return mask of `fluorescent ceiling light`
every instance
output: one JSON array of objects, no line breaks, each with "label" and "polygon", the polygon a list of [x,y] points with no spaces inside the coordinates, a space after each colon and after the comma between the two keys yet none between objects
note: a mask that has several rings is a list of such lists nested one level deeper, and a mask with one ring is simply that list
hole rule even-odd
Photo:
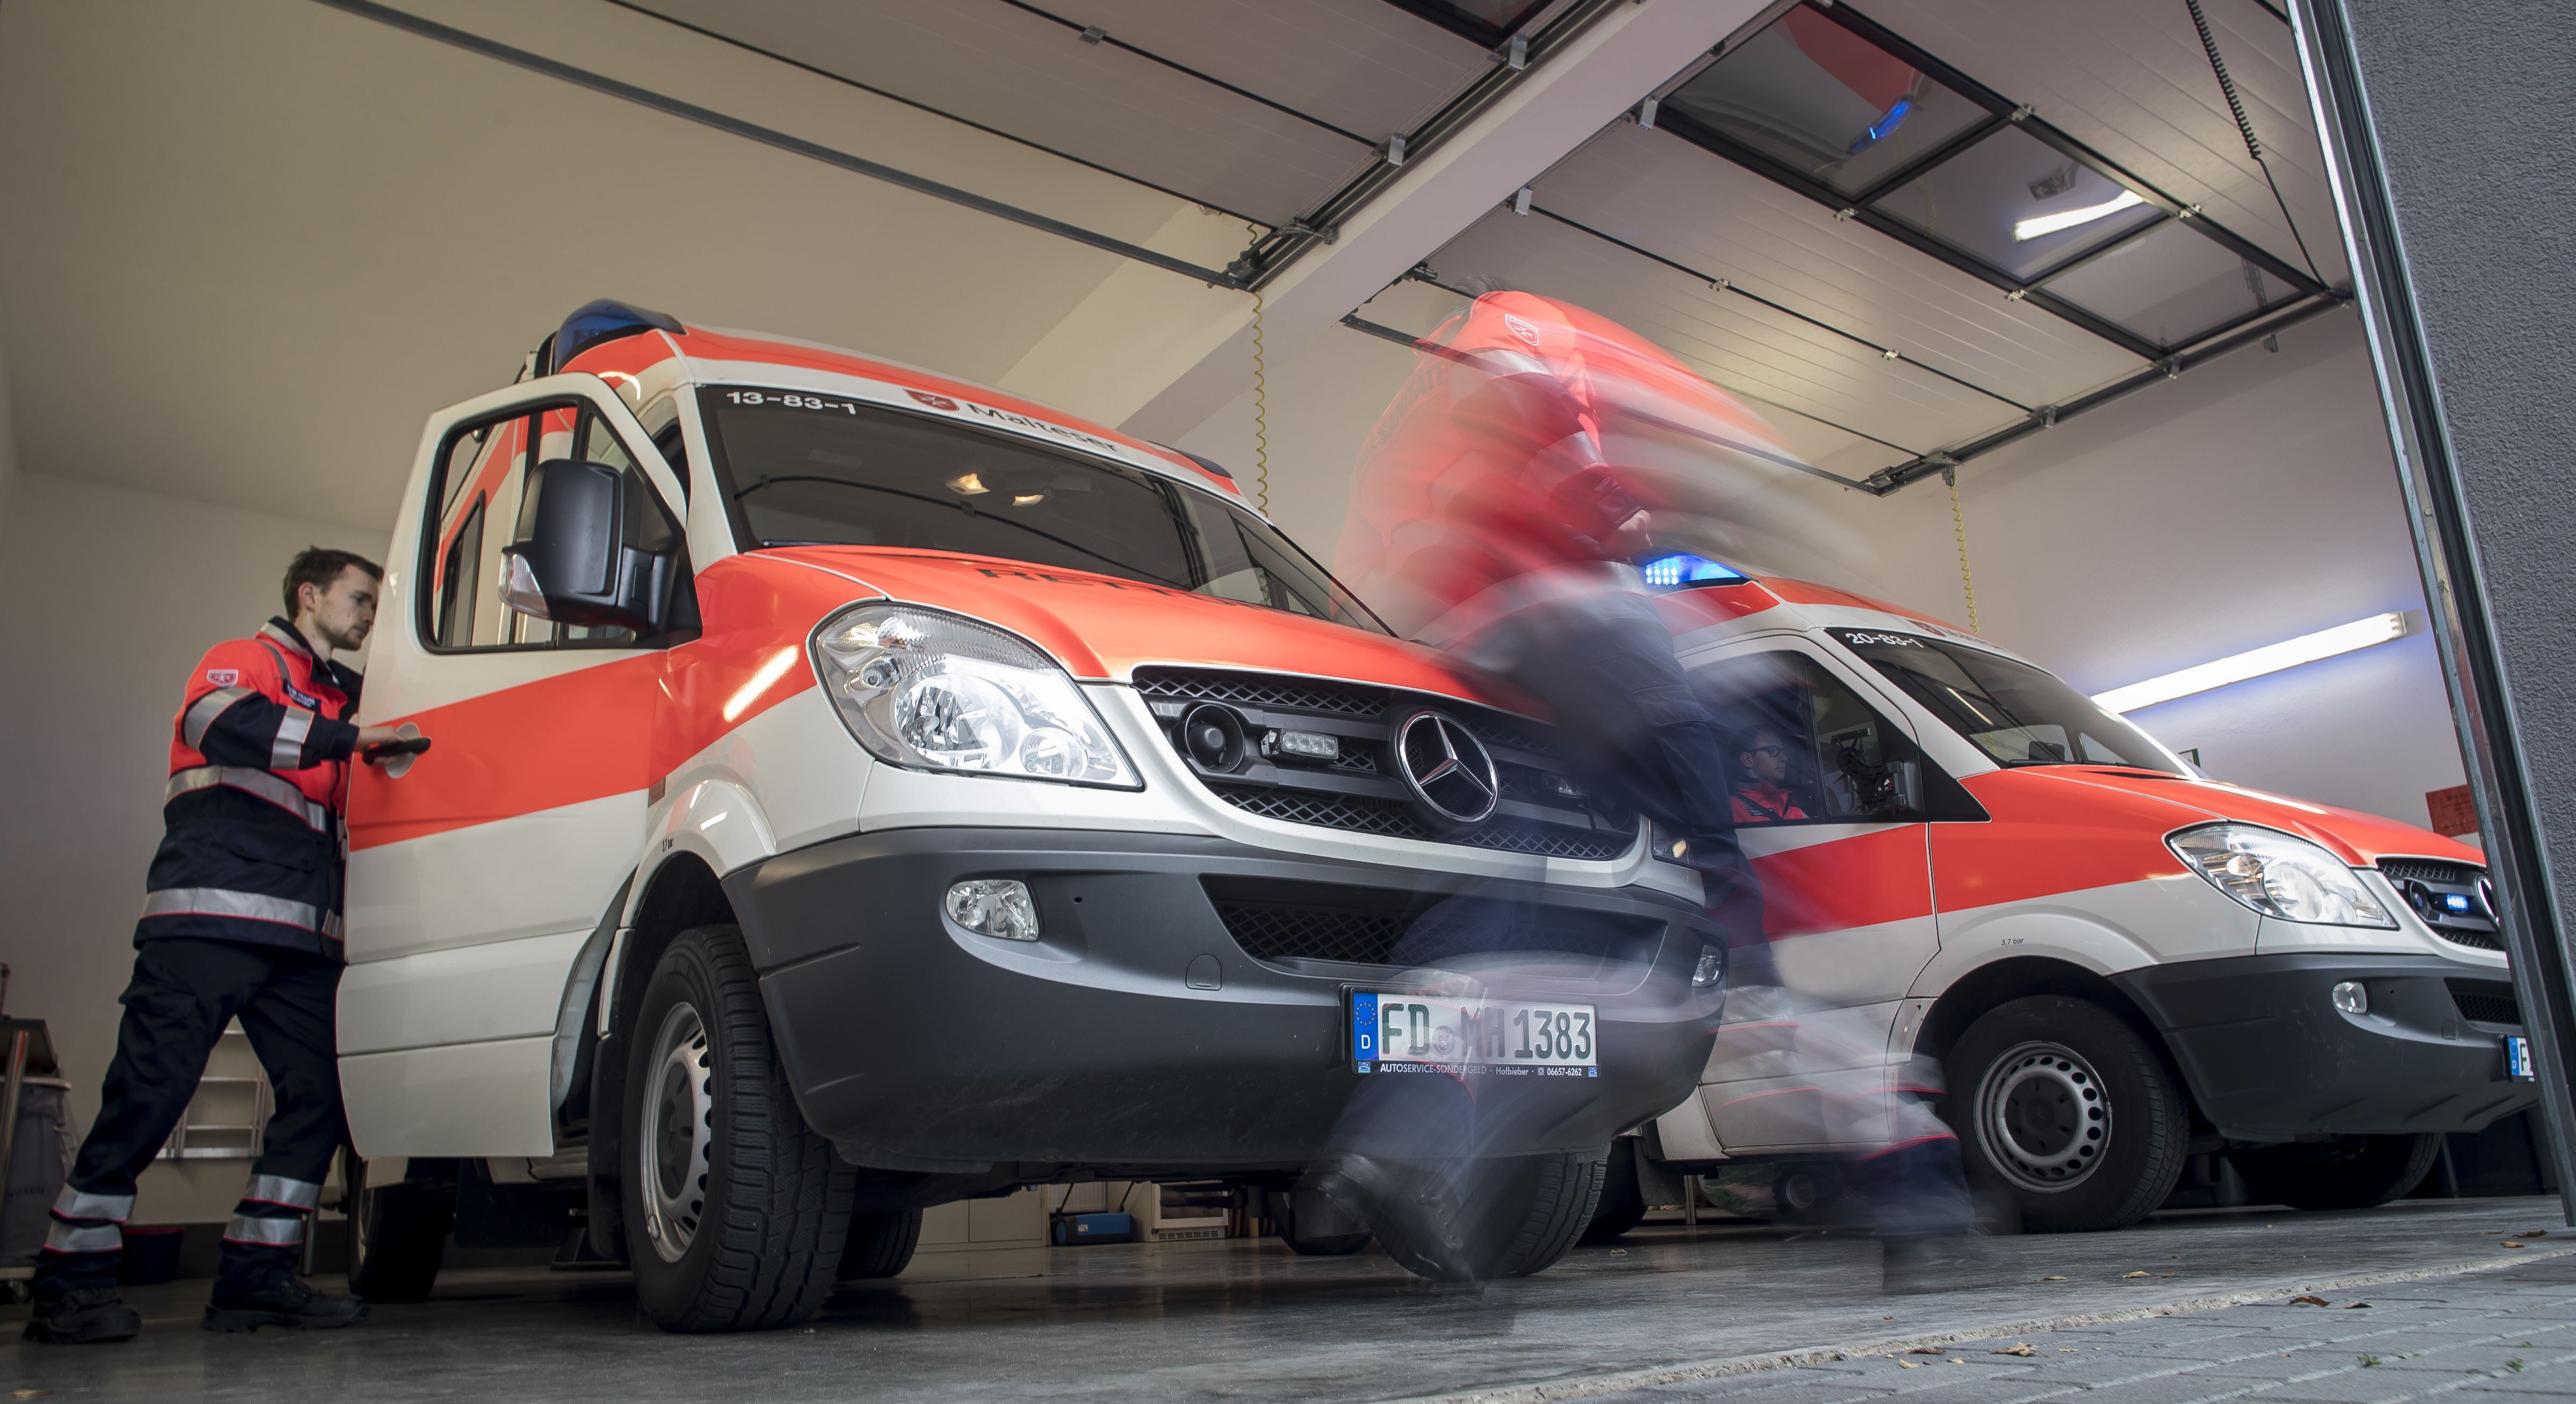
[{"label": "fluorescent ceiling light", "polygon": [[2013,235],[2016,242],[2027,241],[2096,221],[2144,203],[2143,198],[2134,191],[2123,190],[2119,196],[2101,204],[2024,219],[2015,223]]},{"label": "fluorescent ceiling light", "polygon": [[2123,713],[2400,638],[2410,631],[2406,613],[2388,612],[2094,695],[2092,700],[2110,712]]}]

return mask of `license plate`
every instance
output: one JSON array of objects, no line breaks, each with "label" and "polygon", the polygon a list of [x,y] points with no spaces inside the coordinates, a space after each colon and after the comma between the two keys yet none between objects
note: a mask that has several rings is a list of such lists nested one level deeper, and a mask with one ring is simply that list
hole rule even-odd
[{"label": "license plate", "polygon": [[2536,1078],[2529,1040],[2522,1036],[2504,1036],[2502,1042],[2507,1073],[2510,1078],[2522,1080],[2532,1080]]},{"label": "license plate", "polygon": [[1598,1026],[1595,1007],[1582,1004],[1502,1001],[1433,995],[1355,992],[1350,995],[1351,1055],[1357,1073],[1438,1069],[1544,1076],[1598,1077]]}]

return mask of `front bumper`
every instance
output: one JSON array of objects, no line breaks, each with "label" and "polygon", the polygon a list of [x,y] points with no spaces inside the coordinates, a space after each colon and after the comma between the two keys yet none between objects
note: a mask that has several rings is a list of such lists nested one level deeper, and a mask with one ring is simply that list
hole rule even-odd
[{"label": "front bumper", "polygon": [[[2537,1084],[2507,1076],[2501,1038],[2523,1032],[2518,1023],[2473,1021],[2480,995],[2492,1001],[2499,972],[2430,956],[2372,955],[2320,952],[2209,959],[2146,967],[2112,976],[2163,1033],[2202,1114],[2229,1138],[2271,1142],[2303,1134],[2385,1134],[2472,1131],[2537,1103]],[[2350,1016],[2333,1007],[2330,991],[2339,981],[2359,981],[2368,992],[2368,1012]],[[2455,998],[2454,983],[2468,988],[2469,999]]]},{"label": "front bumper", "polygon": [[[897,829],[839,839],[780,856],[729,878],[786,1072],[809,1121],[855,1163],[892,1170],[974,1172],[1009,1161],[1159,1172],[1303,1167],[1351,1144],[1354,1110],[1364,1086],[1417,1085],[1474,1154],[1596,1147],[1691,1094],[1719,1015],[1723,991],[1689,988],[1702,945],[1720,944],[1697,906],[1645,889],[1596,891],[1295,857],[1206,837],[1054,829]],[[1442,958],[1444,969],[1475,968],[1491,996],[1589,1002],[1600,1017],[1598,1077],[1360,1076],[1350,1058],[1345,992],[1418,985],[1420,971],[1244,951],[1210,894],[1211,883],[1231,901],[1272,893],[1368,903],[1491,903],[1505,926],[1512,911],[1626,933],[1591,966],[1521,956]],[[1010,876],[1031,884],[1044,937],[1023,944],[974,935],[945,918],[940,899],[955,880]]]}]

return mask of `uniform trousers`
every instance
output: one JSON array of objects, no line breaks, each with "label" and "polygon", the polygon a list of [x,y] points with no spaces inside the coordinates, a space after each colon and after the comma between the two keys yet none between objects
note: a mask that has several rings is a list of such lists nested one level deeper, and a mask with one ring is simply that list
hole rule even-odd
[{"label": "uniform trousers", "polygon": [[238,1017],[275,1095],[248,1186],[223,1236],[217,1295],[255,1291],[294,1271],[329,1163],[347,1136],[336,1066],[335,1005],[341,961],[286,947],[173,936],[141,942],[125,993],[117,1049],[103,1084],[101,1105],[63,1192],[36,1272],[35,1289],[42,1297],[113,1284],[122,1250],[121,1224],[131,1214],[137,1177],[155,1159],[195,1096],[212,1051],[229,1023]]}]

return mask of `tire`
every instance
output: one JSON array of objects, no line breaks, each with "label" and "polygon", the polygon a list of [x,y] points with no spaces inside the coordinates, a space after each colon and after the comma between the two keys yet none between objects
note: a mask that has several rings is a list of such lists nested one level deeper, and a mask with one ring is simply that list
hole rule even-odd
[{"label": "tire", "polygon": [[1941,1111],[1960,1137],[1963,1159],[1973,1187],[2009,1200],[2027,1232],[2084,1232],[2122,1227],[2142,1219],[2168,1196],[2183,1169],[2189,1132],[2185,1104],[2154,1047],[2121,1018],[2089,1001],[2061,996],[2033,996],[2004,1003],[1976,1020],[1945,1059],[1949,1091]]},{"label": "tire", "polygon": [[918,1209],[852,1214],[834,1277],[840,1281],[882,1279],[897,1276],[908,1264],[914,1255],[922,1225],[923,1213]]},{"label": "tire", "polygon": [[366,1185],[364,1160],[344,1148],[342,1166],[349,1211],[349,1290],[372,1303],[413,1303],[425,1300],[435,1283],[455,1217],[454,1186],[405,1181],[374,1188]]},{"label": "tire", "polygon": [[[1295,1253],[1306,1256],[1342,1256],[1360,1251],[1372,1240],[1372,1234],[1351,1213],[1317,1190],[1267,1191],[1264,1196],[1266,1212],[1276,1226],[1277,1236]],[[1332,1229],[1351,1224],[1352,1231],[1310,1231],[1318,1221]]]},{"label": "tire", "polygon": [[842,1256],[856,1176],[803,1121],[774,1052],[751,964],[734,926],[696,927],[675,937],[656,965],[637,1011],[624,1090],[621,1189],[627,1241],[637,1296],[646,1313],[667,1331],[690,1333],[767,1329],[803,1321],[823,1304]]},{"label": "tire", "polygon": [[2343,1136],[2330,1141],[2297,1143],[2228,1152],[2228,1157],[2257,1202],[2276,1202],[2301,1210],[2337,1210],[2373,1207],[2391,1202],[2414,1188],[2430,1170],[2440,1151],[2442,1137],[2436,1133]]},{"label": "tire", "polygon": [[1594,1213],[1577,1242],[1588,1245],[1613,1242],[1641,1224],[1647,1213],[1636,1162],[1637,1144],[1635,1137],[1621,1137],[1612,1143]]},{"label": "tire", "polygon": [[1397,1263],[1416,1275],[1435,1281],[1478,1281],[1535,1274],[1556,1263],[1570,1248],[1595,1215],[1609,1149],[1589,1152],[1563,1152],[1474,1162],[1457,1175],[1390,1165],[1392,1183],[1373,1197],[1372,1214],[1377,1240]]},{"label": "tire", "polygon": [[1839,1223],[1846,1215],[1848,1197],[1841,1170],[1833,1164],[1818,1162],[1786,1162],[1777,1166],[1773,1183],[1775,1215],[1782,1220],[1805,1227]]}]

